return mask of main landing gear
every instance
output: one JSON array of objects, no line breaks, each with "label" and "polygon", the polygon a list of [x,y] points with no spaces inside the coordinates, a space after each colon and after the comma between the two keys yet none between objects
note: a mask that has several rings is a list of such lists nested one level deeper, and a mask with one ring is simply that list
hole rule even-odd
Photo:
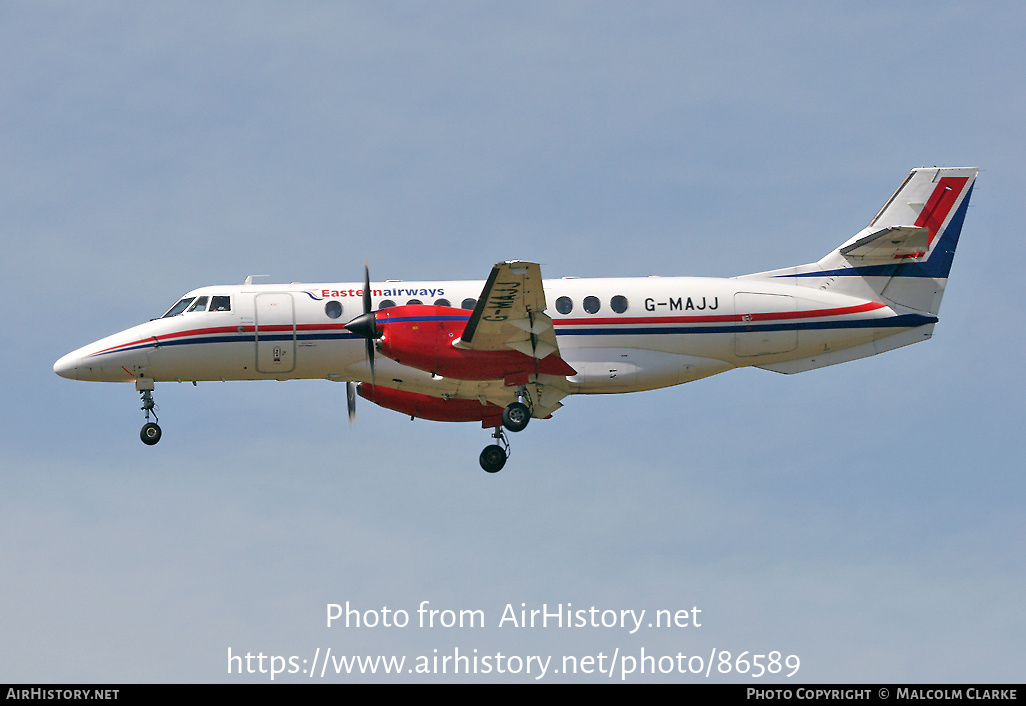
[{"label": "main landing gear", "polygon": [[[532,415],[531,406],[519,401],[510,404],[505,407],[502,414],[502,426],[496,426],[492,436],[497,442],[486,447],[480,454],[479,461],[482,469],[489,473],[496,473],[503,468],[510,454],[510,447],[503,430],[503,426],[511,432],[518,432],[523,430],[528,424]],[[530,401],[526,394],[526,390],[521,390],[521,397]]]},{"label": "main landing gear", "polygon": [[[156,407],[152,395],[154,385],[152,381],[137,380],[136,385],[136,389],[141,393],[142,406],[141,408],[145,413],[146,422],[140,432],[140,438],[144,444],[152,446],[159,442],[162,433],[160,428],[156,422],[159,421],[156,414]],[[152,412],[154,422],[149,421]]]},{"label": "main landing gear", "polygon": [[518,432],[523,430],[528,424],[531,417],[531,413],[530,409],[527,405],[520,402],[514,402],[509,405],[503,410],[502,417],[502,423],[510,432]]},{"label": "main landing gear", "polygon": [[503,468],[510,454],[509,445],[501,426],[496,427],[492,435],[497,442],[484,448],[480,455],[479,460],[482,469],[489,473],[496,473]]}]

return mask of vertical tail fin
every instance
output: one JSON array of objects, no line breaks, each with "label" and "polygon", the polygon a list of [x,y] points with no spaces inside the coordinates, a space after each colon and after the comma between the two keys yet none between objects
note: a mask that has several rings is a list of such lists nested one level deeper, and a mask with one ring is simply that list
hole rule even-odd
[{"label": "vertical tail fin", "polygon": [[[916,247],[900,249],[888,253],[886,247],[881,257],[905,260],[907,265],[918,265],[902,276],[915,276],[912,272],[940,279],[947,278],[970,198],[971,190],[978,170],[974,168],[915,169],[865,230],[872,231],[861,239],[876,237],[878,241],[889,242],[893,240],[885,234],[888,229],[904,229],[911,225],[919,236],[918,240],[925,248]],[[853,243],[838,250],[852,259],[857,259],[860,248]]]},{"label": "vertical tail fin", "polygon": [[920,168],[912,171],[866,228],[817,263],[759,274],[751,277],[794,278],[797,285],[824,289],[889,303],[935,315],[938,311],[978,170],[974,168]]}]

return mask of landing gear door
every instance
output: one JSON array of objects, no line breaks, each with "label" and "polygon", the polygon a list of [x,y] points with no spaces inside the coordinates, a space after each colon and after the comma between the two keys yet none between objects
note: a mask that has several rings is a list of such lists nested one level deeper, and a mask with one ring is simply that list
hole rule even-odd
[{"label": "landing gear door", "polygon": [[258,293],[255,298],[256,368],[260,373],[289,373],[295,368],[296,337],[293,295],[287,293]]}]

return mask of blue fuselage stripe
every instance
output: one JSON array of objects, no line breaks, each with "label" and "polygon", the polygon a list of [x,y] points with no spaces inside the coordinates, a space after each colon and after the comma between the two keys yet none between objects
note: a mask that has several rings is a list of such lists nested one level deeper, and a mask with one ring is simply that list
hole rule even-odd
[{"label": "blue fuselage stripe", "polygon": [[873,319],[830,321],[773,323],[767,324],[734,324],[718,326],[678,326],[607,328],[589,328],[559,329],[558,335],[620,335],[741,333],[761,331],[813,330],[864,328],[910,328],[938,322],[937,317],[915,314],[908,314],[892,317]]}]

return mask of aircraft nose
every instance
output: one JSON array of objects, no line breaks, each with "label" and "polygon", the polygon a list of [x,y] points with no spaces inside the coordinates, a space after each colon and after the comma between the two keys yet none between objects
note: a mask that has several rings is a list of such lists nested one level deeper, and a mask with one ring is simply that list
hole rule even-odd
[{"label": "aircraft nose", "polygon": [[53,367],[55,373],[62,377],[70,379],[77,379],[77,374],[78,362],[79,358],[75,353],[70,353],[57,360]]}]

